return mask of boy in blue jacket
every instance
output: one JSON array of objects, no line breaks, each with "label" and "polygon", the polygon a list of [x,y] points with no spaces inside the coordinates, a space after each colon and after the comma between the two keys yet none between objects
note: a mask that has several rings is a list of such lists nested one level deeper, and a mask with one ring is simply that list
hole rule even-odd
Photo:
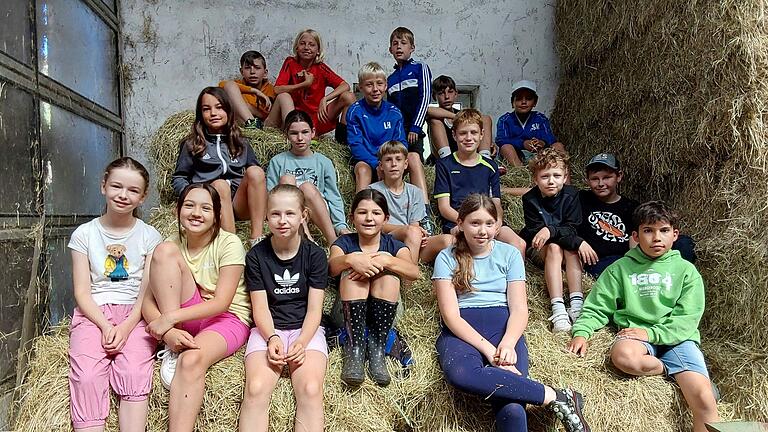
[{"label": "boy in blue jacket", "polygon": [[364,97],[351,105],[347,112],[347,140],[352,156],[351,163],[356,184],[356,192],[365,189],[373,181],[378,181],[377,170],[379,162],[377,154],[380,146],[387,141],[393,141],[405,142],[405,137],[403,125],[403,117],[399,109],[391,103],[383,100],[387,87],[386,74],[384,70],[378,63],[370,62],[363,66],[358,73],[359,87]]},{"label": "boy in blue jacket", "polygon": [[567,155],[562,143],[558,142],[552,131],[548,118],[543,114],[532,109],[536,106],[538,99],[535,83],[523,79],[513,84],[511,100],[514,111],[502,115],[499,119],[497,127],[496,143],[500,153],[508,163],[514,166],[521,166],[533,157],[536,153],[544,148],[552,147]]}]

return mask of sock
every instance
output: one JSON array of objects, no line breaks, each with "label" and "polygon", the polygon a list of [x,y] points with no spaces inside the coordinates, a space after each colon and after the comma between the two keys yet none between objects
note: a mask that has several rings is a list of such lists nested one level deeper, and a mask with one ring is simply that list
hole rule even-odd
[{"label": "sock", "polygon": [[582,309],[584,297],[583,298],[583,293],[579,292],[569,293],[571,310],[574,311],[579,311]]},{"label": "sock", "polygon": [[564,301],[562,297],[556,297],[551,299],[551,304],[553,315],[567,314],[566,313],[566,311]]},{"label": "sock", "polygon": [[426,214],[427,217],[430,217],[432,215],[431,208],[430,204],[425,204]]},{"label": "sock", "polygon": [[491,159],[491,151],[486,149],[482,150],[480,150],[479,153],[487,158]]},{"label": "sock", "polygon": [[438,149],[438,154],[440,158],[448,157],[451,154],[450,147],[443,147]]}]

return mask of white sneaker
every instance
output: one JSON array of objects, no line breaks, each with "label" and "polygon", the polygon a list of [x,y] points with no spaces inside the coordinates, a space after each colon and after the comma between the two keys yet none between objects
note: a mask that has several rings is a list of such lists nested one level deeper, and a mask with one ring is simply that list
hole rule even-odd
[{"label": "white sneaker", "polygon": [[175,374],[176,366],[178,360],[179,354],[172,351],[166,346],[165,348],[159,351],[156,356],[158,360],[162,360],[160,371],[160,375],[161,381],[165,389],[170,390],[172,381]]},{"label": "white sneaker", "polygon": [[555,333],[562,332],[570,332],[572,327],[571,322],[567,313],[563,311],[564,312],[555,313],[551,316],[548,319],[553,323],[553,327],[552,331]]}]

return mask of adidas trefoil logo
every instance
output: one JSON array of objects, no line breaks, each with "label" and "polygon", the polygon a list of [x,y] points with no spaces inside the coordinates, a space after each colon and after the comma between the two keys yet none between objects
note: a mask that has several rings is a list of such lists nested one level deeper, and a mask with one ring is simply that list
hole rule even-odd
[{"label": "adidas trefoil logo", "polygon": [[297,273],[291,276],[289,269],[285,269],[284,274],[283,272],[282,278],[279,274],[274,274],[274,276],[276,283],[285,288],[289,287],[297,283],[301,274]]},{"label": "adidas trefoil logo", "polygon": [[205,153],[202,157],[201,159],[203,160],[207,160],[211,159],[211,156],[207,153]]}]

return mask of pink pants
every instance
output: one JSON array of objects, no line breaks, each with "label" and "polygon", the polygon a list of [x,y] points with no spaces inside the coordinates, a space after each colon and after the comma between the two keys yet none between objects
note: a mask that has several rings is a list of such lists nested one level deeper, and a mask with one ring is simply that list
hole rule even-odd
[{"label": "pink pants", "polygon": [[[144,401],[151,389],[154,355],[157,341],[145,331],[146,324],[143,320],[131,331],[121,352],[114,355],[107,354],[102,347],[102,334],[100,329],[81,313],[79,309],[75,308],[70,329],[70,345],[69,354],[70,362],[69,383],[71,402],[71,418],[75,429],[104,425],[109,412],[109,390],[110,386],[122,401]],[[120,324],[130,315],[133,305],[124,305],[108,304],[99,307],[107,320],[114,325]]]}]

